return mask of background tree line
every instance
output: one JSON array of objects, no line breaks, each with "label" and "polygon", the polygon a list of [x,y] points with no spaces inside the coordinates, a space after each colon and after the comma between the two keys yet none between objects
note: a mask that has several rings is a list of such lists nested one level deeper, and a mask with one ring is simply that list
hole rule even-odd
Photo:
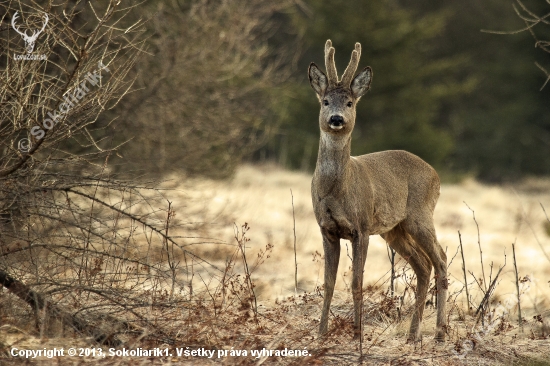
[{"label": "background tree line", "polygon": [[[540,90],[547,77],[535,65],[535,61],[548,65],[548,54],[533,46],[534,41],[529,31],[506,35],[485,33],[480,30],[513,31],[526,28],[526,23],[515,13],[512,2],[491,1],[440,2],[436,5],[427,1],[386,1],[369,4],[358,1],[342,1],[326,2],[311,0],[307,2],[309,13],[297,11],[289,16],[290,22],[304,39],[304,47],[296,72],[289,81],[291,98],[284,108],[281,129],[258,156],[266,155],[292,168],[312,169],[315,163],[318,139],[317,113],[318,105],[309,87],[305,70],[309,62],[323,63],[322,44],[329,37],[337,48],[336,58],[341,72],[347,63],[354,41],[360,41],[363,47],[361,65],[372,65],[374,74],[371,90],[358,106],[358,118],[352,146],[354,155],[387,149],[406,149],[419,155],[444,173],[470,173],[483,180],[498,181],[518,178],[526,174],[549,174],[550,167],[550,117],[549,88]],[[548,26],[543,21],[538,24],[527,22],[536,36],[548,40]],[[548,4],[531,2],[525,6],[536,14],[546,15],[550,9]],[[520,13],[528,16],[519,3],[514,3]]]},{"label": "background tree line", "polygon": [[[387,149],[406,149],[422,157],[447,176],[466,173],[491,182],[512,179],[528,174],[550,174],[550,124],[549,87],[539,91],[547,76],[533,63],[547,64],[548,54],[533,46],[534,40],[529,31],[508,35],[485,34],[481,29],[511,31],[525,28],[526,24],[513,9],[512,4],[522,11],[522,3],[466,0],[459,5],[449,0],[438,2],[399,0],[365,3],[357,0],[325,2],[314,0],[269,2],[265,1],[150,0],[131,8],[126,20],[143,22],[144,51],[128,74],[134,80],[126,96],[105,112],[86,131],[104,151],[118,147],[110,160],[111,168],[119,173],[160,174],[175,171],[219,177],[228,177],[243,159],[254,161],[275,161],[289,168],[311,171],[315,164],[318,142],[318,103],[307,81],[306,69],[311,60],[323,65],[322,54],[324,41],[330,37],[337,49],[336,60],[341,73],[347,62],[354,42],[359,41],[363,47],[361,66],[370,65],[374,71],[372,89],[358,106],[358,119],[354,134],[353,153],[360,154]],[[63,147],[76,153],[86,152],[90,144],[74,138],[63,142]],[[541,39],[550,39],[549,28],[544,20],[530,29]],[[550,9],[546,3],[528,2],[525,6],[535,14],[545,15]]]},{"label": "background tree line", "polygon": [[[533,46],[534,41],[529,31],[506,35],[485,33],[480,30],[515,31],[527,26],[514,10],[512,4],[494,0],[455,2],[448,0],[437,2],[400,0],[376,2],[303,0],[298,2],[279,2],[275,5],[261,1],[151,1],[137,8],[135,16],[148,19],[148,55],[136,64],[136,90],[109,116],[118,118],[116,140],[134,139],[120,150],[125,159],[119,162],[150,172],[165,172],[171,169],[220,177],[229,175],[243,158],[255,161],[271,160],[293,169],[313,170],[318,144],[318,105],[307,81],[306,68],[312,60],[322,65],[323,44],[329,37],[337,48],[336,59],[341,73],[347,62],[354,42],[359,41],[363,47],[362,66],[371,65],[374,71],[372,89],[358,106],[358,122],[354,133],[353,154],[360,154],[387,149],[405,149],[417,154],[446,174],[467,173],[491,182],[514,179],[527,174],[550,174],[550,120],[549,88],[539,91],[546,77],[533,62],[547,63],[548,55]],[[536,14],[546,14],[550,8],[546,3],[529,2],[525,6]],[[549,28],[543,21],[531,28],[541,39],[548,39]],[[522,3],[514,3],[520,11]]]}]

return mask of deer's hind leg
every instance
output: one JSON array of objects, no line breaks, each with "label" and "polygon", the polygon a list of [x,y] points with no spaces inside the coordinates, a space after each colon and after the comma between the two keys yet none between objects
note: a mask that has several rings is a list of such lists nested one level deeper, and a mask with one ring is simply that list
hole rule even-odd
[{"label": "deer's hind leg", "polygon": [[427,213],[423,216],[416,219],[408,219],[403,223],[405,231],[412,236],[420,250],[426,253],[434,267],[436,280],[437,302],[437,316],[435,340],[445,342],[446,327],[445,310],[446,305],[448,284],[447,279],[447,259],[446,254],[441,247],[437,239],[432,217],[430,214]]},{"label": "deer's hind leg", "polygon": [[399,225],[391,231],[382,235],[390,247],[393,249],[410,264],[417,277],[417,286],[415,296],[415,308],[408,336],[408,341],[420,341],[420,330],[430,279],[432,264],[428,256],[420,249],[417,246],[409,235]]}]

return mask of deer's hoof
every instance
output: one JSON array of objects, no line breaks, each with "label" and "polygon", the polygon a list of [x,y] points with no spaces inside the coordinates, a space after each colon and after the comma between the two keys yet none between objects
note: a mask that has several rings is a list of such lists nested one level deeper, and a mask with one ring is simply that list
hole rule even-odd
[{"label": "deer's hoof", "polygon": [[410,335],[407,339],[406,343],[408,344],[412,344],[417,343],[422,341],[422,337],[421,335],[417,335],[413,336]]},{"label": "deer's hoof", "polygon": [[447,325],[443,325],[441,326],[436,328],[436,333],[434,339],[436,342],[445,343],[445,338],[447,331]]},{"label": "deer's hoof", "polygon": [[441,331],[442,332],[437,332],[434,338],[435,341],[441,343],[445,343],[445,332]]}]

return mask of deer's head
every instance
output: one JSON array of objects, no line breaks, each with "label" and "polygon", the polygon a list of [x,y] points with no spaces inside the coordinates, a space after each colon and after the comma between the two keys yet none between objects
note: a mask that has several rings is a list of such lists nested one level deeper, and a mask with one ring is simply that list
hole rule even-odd
[{"label": "deer's head", "polygon": [[25,47],[28,54],[32,53],[34,49],[35,42],[40,34],[45,28],[48,22],[49,18],[47,14],[48,13],[44,13],[43,18],[43,24],[41,29],[32,31],[31,35],[27,35],[28,28],[24,32],[20,31],[19,26],[16,25],[16,21],[18,17],[18,12],[15,12],[12,19],[12,26],[15,31],[21,35],[25,42],[26,47]]},{"label": "deer's head", "polygon": [[320,70],[314,62],[310,64],[308,72],[310,83],[316,93],[321,105],[319,120],[321,130],[331,135],[347,135],[351,134],[355,123],[356,113],[356,105],[359,100],[369,89],[372,78],[372,68],[366,67],[354,77],[358,64],[361,52],[361,45],[357,42],[352,53],[350,62],[340,80],[338,79],[334,57],[335,50],[330,40],[327,40],[325,47],[325,62],[327,75]]}]

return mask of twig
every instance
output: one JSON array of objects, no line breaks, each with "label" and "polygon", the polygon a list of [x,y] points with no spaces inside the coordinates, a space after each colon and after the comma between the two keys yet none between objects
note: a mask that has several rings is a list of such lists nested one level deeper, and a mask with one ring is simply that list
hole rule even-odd
[{"label": "twig", "polygon": [[518,306],[518,324],[521,332],[523,332],[523,328],[521,310],[520,298],[519,279],[517,265],[515,253],[515,243],[516,242],[512,243],[513,255],[514,266],[515,278],[517,294]]},{"label": "twig", "polygon": [[496,283],[500,274],[502,270],[506,265],[506,254],[504,254],[505,258],[505,261],[502,267],[500,267],[494,279],[491,283],[482,300],[475,314],[477,315],[481,312],[482,323],[483,322],[483,318],[485,314],[489,301],[490,296],[492,293],[496,285]]},{"label": "twig", "polygon": [[391,267],[390,289],[391,296],[393,299],[395,289],[394,285],[395,277],[395,256],[396,252],[391,248],[387,245],[388,251],[388,257],[390,261]]},{"label": "twig", "polygon": [[457,249],[455,253],[451,259],[448,265],[447,264],[447,269],[449,269],[456,256],[457,256],[460,249],[460,247],[457,247]]},{"label": "twig", "polygon": [[484,271],[483,259],[481,246],[480,241],[480,235],[479,226],[475,216],[475,213],[473,209],[471,209],[465,201],[463,201],[468,208],[472,213],[473,215],[473,219],[475,223],[477,228],[478,244],[479,249],[480,253],[481,269],[482,269],[483,283],[485,289],[485,293],[487,290],[486,279]]},{"label": "twig", "polygon": [[482,288],[480,284],[481,280],[478,280],[474,274],[471,270],[467,270],[474,279],[479,288],[483,293],[484,295],[486,291]]},{"label": "twig", "polygon": [[257,298],[255,294],[254,287],[251,278],[251,273],[249,269],[245,252],[245,247],[246,243],[249,239],[245,235],[249,228],[248,223],[245,223],[242,227],[241,237],[239,238],[238,234],[239,232],[238,228],[236,224],[234,224],[235,230],[235,238],[237,242],[242,255],[244,271],[245,271],[245,276],[252,298],[254,301],[254,309],[253,309],[256,320],[257,320],[258,311],[257,308]]},{"label": "twig", "polygon": [[467,306],[468,314],[470,311],[470,299],[468,289],[465,261],[464,257],[463,248],[460,231],[458,231],[459,240],[460,244],[460,248],[462,259],[463,264],[462,267],[463,272],[465,289],[467,300]]},{"label": "twig", "polygon": [[298,267],[297,262],[296,241],[296,232],[295,217],[295,213],[293,199],[293,193],[291,188],[290,190],[292,203],[293,223],[294,244],[294,249],[295,269],[295,294],[297,297],[297,288],[298,284],[297,277],[297,271]]},{"label": "twig", "polygon": [[171,222],[175,214],[171,206],[172,202],[167,200],[168,204],[168,208],[167,213],[165,224],[165,235],[163,241],[166,247],[167,259],[168,263],[172,276],[170,296],[171,301],[174,294],[176,281],[176,272],[179,261],[175,263],[174,256],[174,245],[169,245],[169,241],[165,238],[169,238],[169,230]]}]

